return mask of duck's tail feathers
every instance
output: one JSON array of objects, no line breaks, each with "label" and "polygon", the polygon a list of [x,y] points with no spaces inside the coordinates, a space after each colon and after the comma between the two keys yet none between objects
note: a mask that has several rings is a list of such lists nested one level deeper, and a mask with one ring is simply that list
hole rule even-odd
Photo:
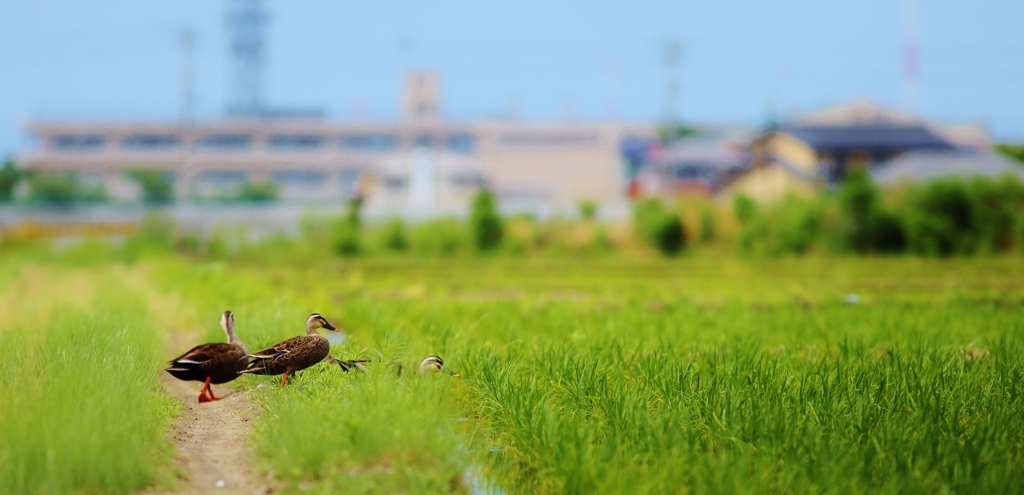
[{"label": "duck's tail feathers", "polygon": [[343,371],[347,372],[355,369],[362,370],[366,370],[366,364],[371,362],[371,360],[366,359],[364,360],[338,360],[336,361],[339,366]]},{"label": "duck's tail feathers", "polygon": [[199,369],[200,362],[184,360],[171,361],[172,366],[166,369],[167,372],[176,378],[183,381],[196,380],[202,380],[206,377]]}]

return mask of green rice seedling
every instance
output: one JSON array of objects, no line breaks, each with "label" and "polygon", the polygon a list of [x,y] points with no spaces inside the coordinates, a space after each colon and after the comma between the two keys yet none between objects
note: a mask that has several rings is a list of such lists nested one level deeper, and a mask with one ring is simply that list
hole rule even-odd
[{"label": "green rice seedling", "polygon": [[459,423],[455,422],[457,409],[458,383],[446,375],[420,376],[408,369],[400,376],[387,364],[371,363],[368,371],[343,373],[335,366],[320,366],[301,372],[297,380],[283,389],[268,388],[255,397],[265,410],[257,423],[254,440],[258,455],[279,477],[293,486],[312,493],[388,493],[403,492],[426,493],[447,493],[463,489],[463,474],[468,467],[468,456],[460,450]]}]

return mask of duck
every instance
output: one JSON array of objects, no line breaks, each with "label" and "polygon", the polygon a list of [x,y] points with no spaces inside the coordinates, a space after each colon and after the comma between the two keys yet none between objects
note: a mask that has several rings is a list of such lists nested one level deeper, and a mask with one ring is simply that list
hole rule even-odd
[{"label": "duck", "polygon": [[281,382],[281,388],[285,386],[288,377],[296,372],[312,366],[328,358],[330,351],[330,343],[326,337],[317,331],[321,328],[332,331],[339,331],[336,327],[332,325],[319,313],[313,313],[305,320],[306,335],[291,338],[259,351],[243,357],[253,359],[238,374],[249,373],[271,375],[283,374]]},{"label": "duck", "polygon": [[460,374],[446,367],[442,358],[436,355],[432,355],[423,359],[420,364],[419,369],[420,374],[425,374],[433,372],[443,372],[457,378],[462,376]]},{"label": "duck", "polygon": [[204,386],[198,397],[198,403],[220,400],[213,394],[210,384],[221,384],[229,382],[235,379],[239,376],[238,372],[246,367],[244,359],[248,354],[248,349],[235,333],[235,321],[232,311],[224,311],[221,317],[221,325],[228,338],[228,343],[207,343],[196,346],[169,362],[170,366],[165,370],[172,376],[183,381],[204,381]]},{"label": "duck", "polygon": [[345,373],[353,370],[367,371],[366,364],[373,362],[368,359],[346,360],[339,360],[331,356],[327,356],[326,361],[332,364],[337,364]]}]

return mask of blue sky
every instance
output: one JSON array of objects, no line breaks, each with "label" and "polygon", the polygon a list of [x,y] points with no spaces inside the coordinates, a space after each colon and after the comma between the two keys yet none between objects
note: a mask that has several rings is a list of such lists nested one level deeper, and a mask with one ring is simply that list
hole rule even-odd
[{"label": "blue sky", "polygon": [[[431,67],[443,74],[444,114],[458,120],[504,116],[514,107],[523,119],[552,120],[570,113],[582,120],[617,118],[648,121],[664,115],[666,69],[662,61],[664,42],[677,38],[683,46],[677,114],[691,122],[763,123],[771,105],[783,115],[856,99],[869,99],[898,108],[912,108],[932,119],[986,123],[998,138],[1024,140],[1024,0],[997,0],[966,2],[919,0],[920,79],[916,98],[908,97],[904,84],[902,54],[907,25],[903,0],[817,1],[558,1],[523,0],[497,3],[473,1],[289,2],[270,0],[264,100],[275,107],[321,107],[332,119],[345,120],[359,114],[384,121],[398,117],[400,77],[406,67]],[[196,114],[200,119],[216,118],[225,108],[229,86],[225,14],[227,1],[182,0],[171,2],[112,0],[93,2],[44,0],[0,3],[0,67],[0,155],[24,147],[23,121],[30,118],[159,120],[176,118],[179,106],[179,29],[188,26],[196,32],[195,69]]]}]

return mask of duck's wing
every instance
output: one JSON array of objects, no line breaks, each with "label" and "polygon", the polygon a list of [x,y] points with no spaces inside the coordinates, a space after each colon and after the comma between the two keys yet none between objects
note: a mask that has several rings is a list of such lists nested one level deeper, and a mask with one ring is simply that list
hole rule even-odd
[{"label": "duck's wing", "polygon": [[205,373],[202,372],[204,365],[224,356],[229,355],[238,351],[238,347],[230,344],[220,343],[209,343],[196,346],[178,357],[169,362],[170,366],[165,370],[177,378],[183,380],[202,380]]},{"label": "duck's wing", "polygon": [[213,359],[221,355],[237,351],[238,347],[231,344],[221,343],[209,343],[199,345],[193,348],[176,358],[169,361],[172,368],[182,366],[186,367],[191,366],[197,366]]},{"label": "duck's wing", "polygon": [[258,360],[263,359],[273,359],[294,351],[305,343],[308,336],[299,336],[285,340],[265,349],[249,354],[247,357]]}]

